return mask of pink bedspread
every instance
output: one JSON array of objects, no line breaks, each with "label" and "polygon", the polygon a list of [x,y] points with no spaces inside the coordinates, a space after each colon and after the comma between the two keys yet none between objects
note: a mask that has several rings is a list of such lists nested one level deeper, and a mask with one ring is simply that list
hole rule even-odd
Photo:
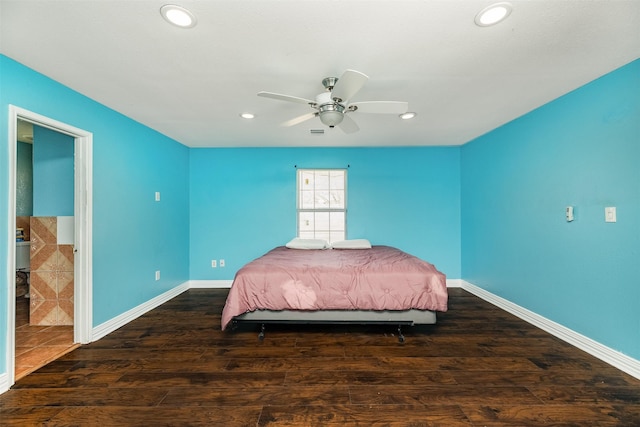
[{"label": "pink bedspread", "polygon": [[350,250],[329,249],[325,250],[303,250],[278,247],[246,265],[238,271],[232,285],[222,315],[222,329],[226,328],[234,316],[259,309],[278,310],[314,310],[333,309],[356,310],[394,310],[423,309],[446,312],[448,296],[446,286],[446,277],[431,264],[397,249],[386,246],[374,246],[370,249]]}]

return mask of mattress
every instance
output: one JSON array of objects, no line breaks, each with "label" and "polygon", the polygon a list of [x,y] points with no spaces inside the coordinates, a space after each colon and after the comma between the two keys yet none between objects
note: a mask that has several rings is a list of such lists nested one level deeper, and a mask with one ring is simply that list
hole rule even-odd
[{"label": "mattress", "polygon": [[446,277],[431,264],[396,248],[388,246],[374,246],[369,249],[338,249],[308,250],[292,249],[282,246],[274,249],[247,264],[238,271],[229,292],[222,316],[222,330],[226,328],[233,319],[246,313],[274,311],[273,316],[283,316],[283,311],[302,312],[297,315],[324,316],[313,312],[339,311],[346,312],[352,311],[395,312],[412,310],[431,311],[447,311]]}]

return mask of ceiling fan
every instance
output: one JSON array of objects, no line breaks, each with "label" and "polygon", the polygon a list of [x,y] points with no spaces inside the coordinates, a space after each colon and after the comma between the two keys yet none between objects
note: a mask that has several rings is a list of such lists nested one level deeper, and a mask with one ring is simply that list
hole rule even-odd
[{"label": "ceiling fan", "polygon": [[326,91],[317,95],[314,100],[264,91],[259,92],[257,96],[309,105],[314,111],[294,118],[284,122],[282,126],[291,126],[299,124],[315,117],[319,117],[322,123],[332,128],[337,126],[346,133],[357,132],[359,128],[355,121],[345,114],[353,112],[387,114],[404,114],[408,108],[408,102],[390,101],[371,101],[350,103],[349,101],[364,85],[370,77],[358,71],[347,69],[340,78],[334,77],[328,77],[321,80]]}]

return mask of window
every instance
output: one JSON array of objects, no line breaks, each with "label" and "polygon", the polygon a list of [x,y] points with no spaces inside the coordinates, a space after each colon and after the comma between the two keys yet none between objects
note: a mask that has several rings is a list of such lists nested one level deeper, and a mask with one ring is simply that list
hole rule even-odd
[{"label": "window", "polygon": [[346,169],[298,169],[297,174],[297,200],[298,238],[313,238],[326,240],[330,243],[346,239]]}]

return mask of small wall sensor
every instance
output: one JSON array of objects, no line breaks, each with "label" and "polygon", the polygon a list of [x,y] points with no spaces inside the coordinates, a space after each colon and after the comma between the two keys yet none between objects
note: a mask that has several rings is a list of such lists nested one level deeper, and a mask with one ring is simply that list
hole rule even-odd
[{"label": "small wall sensor", "polygon": [[566,209],[566,221],[569,222],[570,222],[574,220],[574,211],[573,206],[567,206]]}]

